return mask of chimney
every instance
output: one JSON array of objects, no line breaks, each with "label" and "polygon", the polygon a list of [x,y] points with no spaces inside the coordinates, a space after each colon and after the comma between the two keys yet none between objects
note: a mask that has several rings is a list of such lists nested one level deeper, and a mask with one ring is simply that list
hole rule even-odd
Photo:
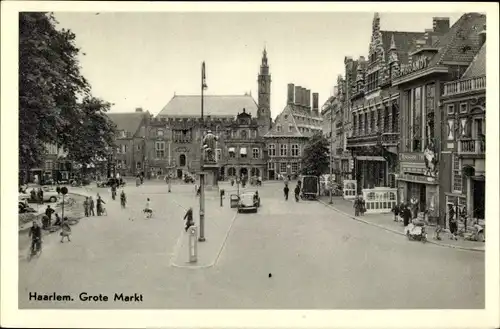
[{"label": "chimney", "polygon": [[301,87],[301,99],[300,104],[301,108],[304,108],[306,103],[306,88]]},{"label": "chimney", "polygon": [[293,104],[294,102],[294,84],[290,83],[288,85],[287,102],[287,104]]},{"label": "chimney", "polygon": [[486,41],[486,25],[484,25],[483,28],[483,30],[479,33],[480,47],[482,47]]},{"label": "chimney", "polygon": [[312,111],[317,114],[318,112],[319,114],[319,95],[318,93],[314,93],[312,94],[313,98],[312,103],[313,103],[312,107]]},{"label": "chimney", "polygon": [[449,31],[450,29],[450,19],[447,17],[433,17],[433,31],[438,34],[443,35]]},{"label": "chimney", "polygon": [[301,87],[299,86],[295,86],[295,97],[294,104],[296,105],[300,105],[301,101]]},{"label": "chimney", "polygon": [[311,109],[311,90],[307,89],[306,90],[306,109],[309,110]]},{"label": "chimney", "polygon": [[135,112],[143,112],[143,109],[140,107],[139,107],[135,109]]}]

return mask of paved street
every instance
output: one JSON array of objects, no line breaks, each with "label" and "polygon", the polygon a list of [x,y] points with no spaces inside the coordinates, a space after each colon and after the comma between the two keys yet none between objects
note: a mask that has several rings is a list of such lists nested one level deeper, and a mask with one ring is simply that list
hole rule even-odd
[{"label": "paved street", "polygon": [[[223,248],[216,256],[216,263],[211,267],[197,269],[172,266],[172,260],[188,254],[188,250],[178,250],[184,234],[182,218],[186,207],[193,206],[198,222],[198,200],[194,195],[194,185],[173,185],[171,194],[166,193],[167,185],[147,183],[139,188],[130,184],[125,188],[129,201],[127,210],[120,209],[119,200],[111,201],[108,190],[91,188],[89,194],[99,192],[107,203],[108,217],[84,218],[73,230],[72,243],[60,243],[57,234],[45,237],[43,254],[30,262],[19,259],[19,307],[24,308],[300,308],[340,309],[429,308],[484,308],[484,253],[465,251],[408,241],[405,237],[344,217],[318,202],[283,201],[281,184],[268,183],[259,189],[263,206],[257,214],[238,214],[233,220],[229,209],[218,210],[218,216],[229,216],[223,223],[212,215],[219,203],[216,191],[207,192],[207,227],[207,242],[219,239]],[[27,300],[30,293],[71,295],[73,302],[36,302]],[[113,302],[114,293],[143,294],[143,302]],[[78,297],[81,292],[109,297],[109,302],[81,302]],[[147,197],[151,198],[155,216],[146,221],[141,213]],[[226,197],[224,207],[228,208],[230,190],[226,184]]]}]

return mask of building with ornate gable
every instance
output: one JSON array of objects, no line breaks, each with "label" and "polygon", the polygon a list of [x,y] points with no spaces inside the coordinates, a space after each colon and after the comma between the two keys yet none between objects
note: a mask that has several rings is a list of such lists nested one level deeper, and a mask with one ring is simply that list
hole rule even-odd
[{"label": "building with ornate gable", "polygon": [[445,223],[444,219],[446,212],[446,196],[442,191],[449,191],[452,173],[460,163],[454,154],[451,162],[455,142],[455,133],[458,123],[463,123],[458,119],[445,121],[444,110],[440,110],[443,100],[445,83],[462,77],[483,45],[480,33],[486,22],[486,16],[478,13],[468,13],[461,16],[450,29],[448,18],[434,18],[434,27],[432,31],[426,31],[423,37],[416,42],[408,55],[408,64],[402,65],[392,80],[392,85],[398,88],[400,113],[399,160],[398,186],[401,200],[408,202],[412,201],[416,203],[419,212],[426,212],[430,220]]},{"label": "building with ornate gable", "polygon": [[443,123],[449,128],[441,130],[440,138],[443,142],[440,157],[440,162],[443,169],[441,177],[440,193],[446,205],[451,204],[462,209],[465,205],[468,218],[485,219],[485,164],[486,142],[485,126],[486,94],[486,33],[485,28],[480,34],[481,49],[463,75],[457,80],[445,83],[440,110]]},{"label": "building with ornate gable", "polygon": [[181,178],[185,172],[195,173],[200,171],[201,143],[204,134],[210,130],[221,138],[216,146],[216,158],[219,169],[219,178],[244,175],[265,177],[266,163],[264,143],[262,136],[268,132],[272,125],[270,107],[271,76],[268,63],[267,52],[264,48],[258,80],[258,104],[250,94],[240,95],[207,95],[203,97],[204,105],[204,123],[201,119],[201,95],[175,95],[155,118],[147,122],[144,127],[147,141],[145,150],[146,158],[146,165],[145,170],[149,175],[164,174],[169,167],[174,171],[174,176]]},{"label": "building with ornate gable", "polygon": [[303,149],[305,145],[311,136],[316,133],[321,133],[323,118],[320,116],[318,103],[319,101],[319,93],[313,93],[312,106],[311,105],[310,90],[304,88],[293,84],[288,84],[287,104],[283,110],[277,117],[272,128],[264,137],[268,156],[267,165],[267,174],[266,178],[271,180],[290,175],[295,176],[300,174]]}]

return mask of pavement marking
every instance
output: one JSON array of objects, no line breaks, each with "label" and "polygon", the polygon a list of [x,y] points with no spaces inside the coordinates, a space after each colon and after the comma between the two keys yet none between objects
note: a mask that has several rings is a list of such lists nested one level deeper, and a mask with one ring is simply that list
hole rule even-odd
[{"label": "pavement marking", "polygon": [[[387,231],[401,235],[406,236],[404,233],[372,222],[364,220],[358,217],[353,216],[340,210],[333,206],[319,199],[317,200],[325,206],[330,208],[339,213],[347,217],[366,224],[380,228]],[[471,248],[441,243],[431,240],[427,240],[427,244],[428,243],[436,245],[443,247],[447,247],[460,250],[469,251],[481,252],[485,253],[485,249],[473,248],[472,246]]]},{"label": "pavement marking", "polygon": [[217,263],[221,254],[224,249],[228,238],[232,229],[232,228],[237,216],[238,216],[238,211],[236,211],[234,215],[232,220],[225,237],[221,247],[218,253],[213,265],[215,266]]}]

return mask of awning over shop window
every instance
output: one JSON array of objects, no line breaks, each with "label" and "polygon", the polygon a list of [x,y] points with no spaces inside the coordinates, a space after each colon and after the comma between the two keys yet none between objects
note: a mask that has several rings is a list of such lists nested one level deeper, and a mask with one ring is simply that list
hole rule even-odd
[{"label": "awning over shop window", "polygon": [[234,153],[235,152],[235,148],[233,147],[231,147],[227,150],[230,152]]},{"label": "awning over shop window", "polygon": [[247,153],[247,149],[243,147],[243,148],[240,149],[240,155],[246,155]]}]

